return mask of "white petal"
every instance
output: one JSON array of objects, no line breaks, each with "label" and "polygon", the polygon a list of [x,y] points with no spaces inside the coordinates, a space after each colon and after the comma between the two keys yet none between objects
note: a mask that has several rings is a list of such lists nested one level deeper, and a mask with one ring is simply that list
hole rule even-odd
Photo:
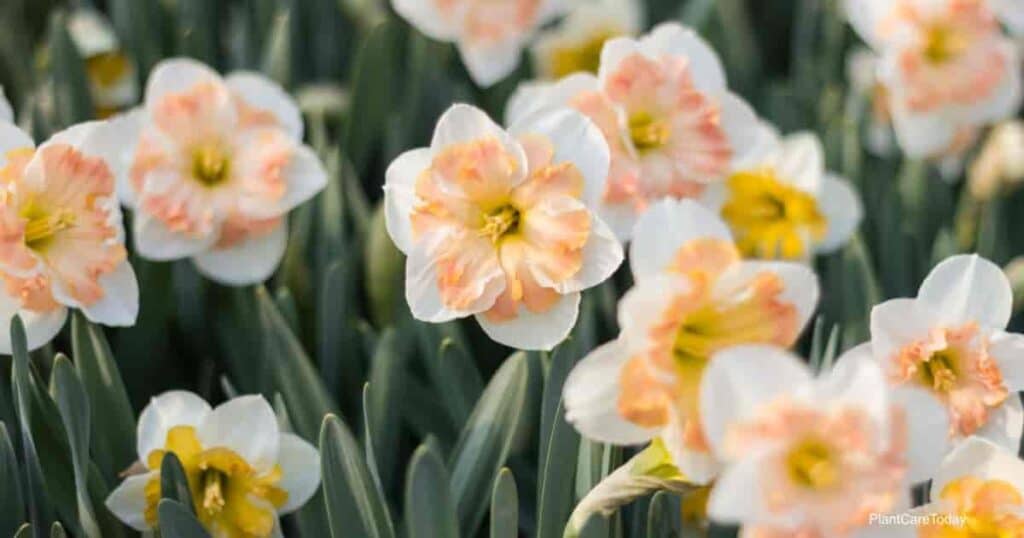
[{"label": "white petal", "polygon": [[945,113],[919,114],[914,114],[903,109],[898,103],[894,103],[893,109],[893,127],[898,143],[908,157],[917,158],[925,158],[939,154],[951,146],[954,141],[957,131],[957,124]]},{"label": "white petal", "polygon": [[736,289],[740,289],[749,281],[764,272],[774,273],[782,280],[783,286],[779,299],[794,306],[797,311],[797,329],[802,332],[817,308],[820,292],[817,274],[808,266],[800,263],[752,260],[745,260],[730,268],[715,284],[715,296],[730,300]]},{"label": "white petal", "polygon": [[614,233],[598,216],[591,213],[590,234],[583,248],[583,264],[579,272],[560,287],[559,291],[563,293],[576,292],[598,285],[612,276],[623,262],[624,258],[623,247]]},{"label": "white petal", "polygon": [[212,233],[202,238],[195,238],[171,231],[160,221],[141,211],[135,211],[133,218],[133,241],[136,251],[145,258],[156,261],[169,261],[192,256],[209,248],[215,242],[217,235]]},{"label": "white petal", "polygon": [[159,471],[153,471],[146,474],[129,476],[110,494],[105,503],[106,508],[116,516],[122,522],[138,531],[146,531],[152,529],[145,519],[145,512],[147,505],[145,490],[148,483],[152,481],[160,481]]},{"label": "white petal", "polygon": [[13,109],[10,103],[6,98],[2,87],[0,87],[0,121],[14,123],[14,114]]},{"label": "white petal", "polygon": [[601,220],[605,222],[613,232],[620,242],[625,242],[631,239],[638,216],[639,209],[632,203],[615,204],[603,203],[599,208],[598,213]]},{"label": "white petal", "polygon": [[61,330],[66,322],[68,310],[63,305],[47,313],[39,313],[27,310],[19,310],[20,306],[15,299],[4,293],[0,293],[0,354],[10,355],[12,351],[12,346],[10,338],[10,323],[16,313],[21,317],[26,333],[27,350],[32,351],[49,343]]},{"label": "white petal", "polygon": [[881,47],[884,43],[883,37],[879,32],[880,21],[888,14],[892,7],[891,0],[844,0],[844,6],[847,18],[853,28],[863,40],[873,47]]},{"label": "white petal", "polygon": [[104,291],[103,297],[95,303],[81,306],[82,311],[90,321],[110,326],[131,326],[135,324],[139,309],[139,288],[137,278],[131,265],[126,259],[117,266],[112,272],[102,275],[98,280]]},{"label": "white petal", "polygon": [[449,235],[441,233],[426,235],[417,242],[409,253],[406,262],[406,273],[405,290],[407,302],[414,317],[418,320],[439,323],[482,312],[490,308],[505,288],[506,282],[505,276],[498,263],[494,263],[493,271],[489,275],[484,275],[479,283],[479,298],[463,310],[453,310],[443,303],[438,285],[437,267],[432,253],[438,248],[437,244],[452,240]]},{"label": "white petal", "polygon": [[832,252],[844,246],[857,230],[863,218],[863,206],[860,198],[848,181],[833,174],[826,173],[819,198],[820,209],[827,219],[828,229],[824,238],[816,247],[817,251],[825,253]]},{"label": "white petal", "polygon": [[[828,401],[829,405],[848,406],[863,410],[883,432],[888,432],[892,410],[885,376],[876,361],[866,360],[856,360],[856,354],[854,360],[838,360],[833,369],[815,382],[812,390],[816,401]],[[889,443],[885,442],[878,449],[885,449]]]},{"label": "white petal", "polygon": [[168,431],[177,426],[190,426],[196,429],[210,412],[211,408],[207,402],[194,393],[179,390],[164,393],[151,399],[149,403],[143,410],[139,417],[137,429],[137,449],[140,460],[143,464],[147,464],[148,457],[153,450],[162,449],[166,446]]},{"label": "white petal", "polygon": [[395,11],[418,30],[429,37],[441,41],[452,41],[458,36],[460,20],[451,13],[445,13],[440,10],[438,2],[419,0],[392,0],[391,4]]},{"label": "white petal", "polygon": [[291,159],[283,172],[288,184],[288,190],[280,202],[283,212],[287,212],[314,197],[327,186],[327,173],[322,162],[315,152],[307,145],[299,145],[295,149]]},{"label": "white petal", "polygon": [[1019,450],[1024,432],[1024,405],[1023,407],[1019,393],[1011,393],[1003,404],[989,413],[988,420],[975,434],[983,437],[1015,453]]},{"label": "white petal", "polygon": [[[1022,77],[1020,68],[1022,60],[1017,44],[1006,38],[1002,38],[999,47],[1008,67],[1000,83],[986,98],[976,101],[967,108],[957,111],[957,118],[971,125],[979,125],[994,122],[1014,116],[1021,105],[1022,95]],[[1024,4],[1020,8],[1024,12]]]},{"label": "white petal", "polygon": [[748,161],[761,150],[764,143],[765,132],[760,121],[755,112],[747,102],[740,97],[732,93],[723,93],[720,98],[720,118],[721,126],[728,138],[730,147],[733,153],[731,163],[735,166]]},{"label": "white petal", "polygon": [[627,346],[630,354],[643,353],[649,350],[652,328],[662,322],[668,309],[676,298],[690,291],[693,285],[685,276],[665,273],[651,276],[641,281],[637,281],[635,286],[624,294],[618,305],[618,320],[621,331],[621,337]]},{"label": "white petal", "polygon": [[567,108],[540,111],[541,112],[521,118],[519,122],[510,126],[509,132],[516,135],[537,134],[545,136],[554,146],[553,164],[567,162],[571,163],[583,174],[584,182],[583,202],[590,208],[597,208],[605,192],[610,160],[609,148],[602,133],[592,121],[577,111]]},{"label": "white petal", "polygon": [[931,499],[938,499],[941,492],[951,482],[969,476],[984,480],[998,479],[1009,482],[1019,491],[1024,491],[1024,463],[1016,455],[1016,451],[1010,451],[986,439],[975,436],[965,440],[954,449],[945,460],[932,482],[931,491]]},{"label": "white petal", "polygon": [[693,30],[673,22],[661,23],[640,41],[640,49],[651,58],[660,58],[666,55],[680,56],[687,59],[694,85],[701,92],[710,93],[726,90],[726,75],[720,60],[712,47]]},{"label": "white petal", "polygon": [[231,449],[256,469],[260,471],[271,470],[278,460],[280,441],[280,432],[276,416],[273,409],[262,395],[248,395],[235,398],[219,405],[203,419],[197,430],[197,436],[204,448],[222,447]]},{"label": "white petal", "polygon": [[891,361],[900,350],[911,343],[927,338],[929,333],[938,323],[935,313],[914,299],[900,298],[887,301],[873,307],[870,316],[870,329],[874,354],[888,369]]},{"label": "white petal", "polygon": [[714,355],[704,374],[700,389],[701,417],[706,436],[716,455],[725,459],[728,455],[723,453],[723,439],[728,427],[736,422],[748,419],[764,405],[784,394],[809,384],[812,378],[809,370],[800,360],[790,353],[776,347],[760,345],[744,345],[727,349]]},{"label": "white petal", "polygon": [[313,496],[320,484],[320,457],[316,448],[312,445],[294,434],[288,433],[281,433],[278,464],[282,469],[282,480],[276,485],[288,492],[288,498],[285,504],[276,511],[282,515],[287,514],[301,507]]},{"label": "white petal", "polygon": [[763,474],[770,463],[770,453],[761,453],[755,456],[743,459],[725,468],[717,479],[709,497],[707,507],[707,515],[712,520],[721,523],[733,524],[755,521],[761,524],[780,524],[786,521],[785,514],[776,507],[767,506],[767,494],[770,490]]},{"label": "white petal", "polygon": [[939,313],[941,319],[947,323],[958,324],[975,322],[984,327],[995,329],[1005,328],[1011,316],[1013,299],[1010,283],[1000,267],[988,260],[977,255],[956,255],[948,258],[936,266],[925,279],[918,292],[918,299]]},{"label": "white petal", "polygon": [[253,284],[265,281],[272,275],[282,260],[287,245],[288,233],[287,223],[283,221],[267,234],[245,240],[228,248],[215,248],[199,253],[193,257],[193,261],[200,273],[213,280],[229,286],[239,286]]},{"label": "white petal", "polygon": [[585,437],[601,442],[623,445],[639,444],[651,440],[657,431],[640,427],[624,419],[617,410],[621,389],[621,372],[629,357],[628,351],[620,340],[615,340],[593,350],[574,367],[565,382],[563,396],[567,420]]},{"label": "white petal", "polygon": [[809,132],[801,132],[786,136],[783,140],[778,153],[771,158],[771,162],[781,179],[806,192],[816,194],[820,192],[825,172],[824,157],[824,149],[818,136]]},{"label": "white petal", "polygon": [[907,460],[909,464],[908,479],[911,483],[918,483],[930,479],[934,474],[951,447],[949,432],[949,414],[945,407],[930,393],[922,389],[901,387],[893,390],[892,395],[894,403],[903,407],[908,430]]},{"label": "white petal", "polygon": [[574,292],[562,296],[547,312],[534,313],[521,306],[515,319],[497,322],[488,319],[485,314],[478,314],[476,318],[481,327],[490,338],[509,347],[526,350],[550,350],[568,336],[576,322],[578,316],[580,297],[580,292]]},{"label": "white petal", "polygon": [[0,166],[6,166],[7,154],[13,150],[23,149],[26,148],[31,149],[35,148],[35,144],[33,140],[30,136],[15,125],[4,121],[0,121]]},{"label": "white petal", "polygon": [[846,68],[848,80],[853,88],[859,93],[867,95],[871,95],[876,88],[877,80],[878,57],[874,52],[867,48],[863,47],[857,47],[847,54]]},{"label": "white petal", "polygon": [[1024,9],[1020,0],[991,0],[992,8],[1008,27],[1012,33],[1018,36],[1024,36]]},{"label": "white petal", "polygon": [[198,61],[186,58],[173,58],[162,61],[154,67],[147,82],[145,93],[146,107],[150,108],[167,94],[183,92],[201,83],[223,84],[223,80],[214,70]]},{"label": "white petal", "polygon": [[297,105],[284,89],[272,80],[258,73],[241,71],[230,74],[226,80],[227,86],[244,100],[249,106],[272,113],[283,128],[291,134],[296,141],[301,141],[303,134],[303,123],[301,113]]},{"label": "white petal", "polygon": [[1002,376],[1004,385],[1012,392],[1024,391],[1024,335],[1016,333],[997,331],[990,339],[989,352],[996,362]]},{"label": "white petal", "polygon": [[660,436],[673,461],[688,482],[700,485],[707,485],[721,472],[722,466],[721,462],[708,451],[701,451],[688,448],[683,441],[684,437],[683,427],[684,421],[674,414],[670,418],[667,426]]},{"label": "white petal", "polygon": [[135,208],[137,201],[137,194],[131,180],[130,172],[138,142],[141,134],[146,116],[144,108],[139,107],[109,119],[103,129],[103,135],[110,147],[116,148],[114,153],[109,156],[108,163],[115,175],[117,195],[121,203],[130,208]]},{"label": "white petal", "polygon": [[471,45],[463,42],[459,43],[458,48],[464,64],[470,76],[477,85],[483,88],[490,87],[503,79],[514,71],[519,64],[522,51],[522,45],[520,39],[508,39],[498,43],[490,43],[483,45]]},{"label": "white petal", "polygon": [[506,105],[505,117],[507,125],[513,125],[522,122],[524,118],[534,115],[541,110],[561,107],[569,104],[571,99],[584,92],[597,91],[600,84],[594,75],[587,73],[575,73],[553,83],[528,82],[520,84]]},{"label": "white petal", "polygon": [[431,142],[431,151],[437,152],[451,145],[492,137],[498,139],[507,151],[515,157],[519,166],[520,181],[526,177],[527,165],[525,153],[520,145],[515,139],[489,118],[485,112],[473,106],[464,104],[454,104],[438,120]]},{"label": "white petal", "polygon": [[413,247],[413,235],[410,218],[416,202],[415,185],[419,175],[431,165],[432,157],[430,148],[419,148],[400,154],[387,168],[384,190],[385,196],[385,224],[390,236],[397,247],[404,253],[408,254]]},{"label": "white petal", "polygon": [[600,65],[598,73],[599,84],[603,86],[618,69],[620,63],[625,59],[635,54],[642,54],[639,42],[633,39],[626,37],[617,37],[607,40],[603,45],[600,57]]},{"label": "white petal", "polygon": [[674,260],[680,248],[693,240],[709,238],[732,242],[732,237],[728,226],[714,213],[692,200],[665,199],[654,204],[638,219],[634,230],[630,247],[630,265],[635,280],[664,272]]}]

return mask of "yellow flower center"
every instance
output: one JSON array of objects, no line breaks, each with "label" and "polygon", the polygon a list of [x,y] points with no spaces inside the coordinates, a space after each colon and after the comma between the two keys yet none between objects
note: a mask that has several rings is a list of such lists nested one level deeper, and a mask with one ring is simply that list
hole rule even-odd
[{"label": "yellow flower center", "polygon": [[62,209],[51,211],[34,202],[29,202],[23,206],[19,215],[26,220],[24,234],[26,246],[37,252],[45,250],[59,232],[74,227],[76,220],[76,215],[71,211]]},{"label": "yellow flower center", "polygon": [[517,232],[519,228],[521,219],[521,213],[516,207],[510,204],[505,204],[483,215],[483,223],[478,231],[479,235],[489,238],[493,243],[497,243],[506,237]]},{"label": "yellow flower center", "polygon": [[729,193],[727,202],[723,205],[722,215],[737,236],[739,250],[750,257],[797,259],[803,258],[809,250],[808,242],[822,240],[827,230],[827,219],[820,211],[816,199],[810,194],[783,183],[770,168],[738,172],[730,177],[727,183]]},{"label": "yellow flower center", "polygon": [[949,24],[933,24],[926,32],[924,38],[923,55],[931,64],[940,65],[954,59],[962,53],[968,47],[968,38]]},{"label": "yellow flower center", "polygon": [[224,182],[230,177],[231,167],[230,155],[220,146],[216,144],[209,144],[200,147],[193,152],[192,159],[192,177],[207,187],[214,187]]},{"label": "yellow flower center", "polygon": [[[219,536],[230,538],[268,538],[273,531],[276,519],[274,509],[285,505],[288,493],[277,485],[283,477],[279,466],[265,472],[259,472],[237,453],[225,447],[203,448],[196,436],[195,429],[189,426],[176,426],[169,431],[164,449],[152,452],[148,458],[149,469],[159,469],[165,455],[171,451],[179,458],[186,475],[198,518],[206,529],[217,529]],[[158,477],[146,486],[146,520],[154,526],[157,522],[157,506],[160,496],[160,486]]]},{"label": "yellow flower center", "polygon": [[659,119],[647,112],[638,112],[630,116],[628,124],[631,138],[635,148],[642,153],[663,147],[668,141],[671,135],[671,128],[667,120]]},{"label": "yellow flower center", "polygon": [[934,353],[919,366],[919,379],[924,386],[938,392],[948,392],[954,388],[960,375],[960,361],[955,350],[948,348]]},{"label": "yellow flower center", "polygon": [[125,55],[119,52],[107,52],[90,57],[86,61],[86,69],[89,79],[99,86],[104,87],[109,87],[113,86],[122,80],[130,71],[130,61]]},{"label": "yellow flower center", "polygon": [[583,42],[573,46],[558,47],[551,52],[550,59],[551,74],[553,78],[559,79],[576,72],[585,72],[596,73],[600,63],[600,56],[604,43],[612,38],[617,36],[621,33],[611,29],[603,29],[596,32]]},{"label": "yellow flower center", "polygon": [[818,491],[828,489],[838,483],[840,471],[838,459],[834,449],[831,445],[820,439],[812,437],[802,441],[790,449],[785,459],[786,470],[793,483],[803,488]]}]

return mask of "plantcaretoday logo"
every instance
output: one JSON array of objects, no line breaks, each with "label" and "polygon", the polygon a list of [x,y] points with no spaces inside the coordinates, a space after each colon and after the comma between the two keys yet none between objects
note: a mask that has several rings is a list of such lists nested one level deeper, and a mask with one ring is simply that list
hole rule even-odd
[{"label": "plantcaretoday logo", "polygon": [[957,514],[940,513],[922,514],[907,513],[891,514],[882,514],[874,513],[869,516],[869,524],[877,526],[909,526],[913,527],[928,526],[963,527],[966,523],[966,516]]}]

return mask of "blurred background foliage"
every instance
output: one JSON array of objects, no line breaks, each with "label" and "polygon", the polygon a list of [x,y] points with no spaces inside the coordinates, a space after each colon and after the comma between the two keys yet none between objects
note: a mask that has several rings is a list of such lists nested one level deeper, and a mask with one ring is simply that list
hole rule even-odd
[{"label": "blurred background foliage", "polygon": [[[277,408],[282,424],[321,446],[325,486],[307,507],[285,521],[285,535],[307,537],[559,537],[577,500],[630,455],[629,451],[584,440],[562,419],[561,386],[572,365],[592,348],[616,335],[615,302],[630,283],[627,269],[585,295],[579,324],[570,339],[551,353],[515,353],[490,342],[473,322],[432,325],[413,321],[403,300],[403,258],[388,240],[379,206],[386,165],[401,151],[427,143],[437,116],[454,101],[474,102],[500,120],[507,96],[531,74],[527,60],[510,78],[484,91],[472,85],[452,46],[429,40],[392,13],[385,0],[3,0],[0,4],[0,83],[37,141],[60,128],[104,114],[88,87],[95,63],[68,29],[81,10],[97,10],[109,19],[140,86],[159,59],[185,54],[222,70],[261,70],[290,90],[304,111],[307,139],[327,163],[331,181],[325,192],[293,214],[286,261],[267,286],[231,289],[203,280],[187,261],[169,264],[132,259],[141,283],[141,313],[137,327],[104,331],[77,317],[50,347],[0,363],[0,536],[89,536],[93,524],[104,538],[134,536],[103,509],[103,498],[135,459],[135,417],[151,396],[169,389],[188,388],[215,402],[240,393],[263,393]],[[705,35],[723,57],[732,86],[784,132],[810,128],[826,142],[829,168],[851,179],[864,197],[866,218],[859,234],[844,250],[816,262],[824,292],[819,318],[799,347],[817,365],[866,338],[869,307],[885,298],[911,295],[934,262],[955,252],[976,251],[1002,264],[1024,251],[1024,196],[1010,190],[980,199],[958,182],[943,181],[933,166],[919,161],[874,158],[860,146],[867,103],[845,80],[845,57],[857,40],[841,18],[836,0],[647,0],[647,25],[678,19]],[[633,504],[611,518],[595,518],[582,530],[585,537],[699,536],[710,531],[699,520],[701,491],[686,494],[660,493]],[[181,477],[165,465],[162,534],[168,538],[200,536],[179,488]],[[732,536],[735,530],[714,528],[711,535]]]}]

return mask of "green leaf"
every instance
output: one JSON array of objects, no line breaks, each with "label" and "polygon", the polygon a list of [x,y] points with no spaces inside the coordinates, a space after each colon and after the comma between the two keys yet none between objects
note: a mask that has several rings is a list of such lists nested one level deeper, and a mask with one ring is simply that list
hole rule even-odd
[{"label": "green leaf", "polygon": [[88,491],[89,450],[91,425],[90,407],[87,393],[69,359],[62,355],[58,355],[54,364],[51,381],[51,394],[59,411],[70,446],[79,524],[84,534],[91,538],[101,538],[100,531]]},{"label": "green leaf", "polygon": [[32,538],[32,526],[28,523],[24,523],[18,530],[14,536],[14,538]]},{"label": "green leaf", "polygon": [[72,319],[72,351],[76,369],[93,408],[102,410],[103,420],[93,420],[90,438],[91,453],[105,480],[109,483],[115,483],[120,473],[136,460],[136,428],[133,410],[125,387],[107,341],[101,329],[87,321],[82,314],[76,312]]},{"label": "green leaf", "polygon": [[162,499],[158,505],[158,515],[161,538],[210,538],[210,536],[187,507],[176,501],[168,499]]},{"label": "green leaf", "polygon": [[21,483],[18,470],[19,466],[13,446],[7,430],[7,425],[0,421],[0,484],[4,484],[0,489],[0,536],[13,536],[25,520],[24,505]]},{"label": "green leaf", "polygon": [[484,516],[488,505],[488,495],[499,470],[504,466],[518,429],[527,391],[529,373],[526,354],[520,352],[510,356],[496,373],[485,390],[463,430],[450,458],[452,492],[456,503],[462,534],[466,536],[474,535]]},{"label": "green leaf", "polygon": [[376,146],[384,132],[391,110],[398,107],[396,95],[400,85],[397,81],[397,66],[401,65],[398,47],[400,26],[392,21],[386,21],[373,28],[362,44],[355,58],[352,87],[352,100],[343,135],[344,151],[360,174],[365,175],[372,148]]},{"label": "green leaf", "polygon": [[428,444],[423,444],[414,452],[411,462],[405,490],[405,523],[409,538],[457,538],[459,534],[455,510],[448,487],[449,476],[439,453]]},{"label": "green leaf", "polygon": [[507,468],[502,468],[496,479],[491,497],[490,518],[490,538],[516,538],[518,534],[518,519],[519,505],[516,484],[512,472]]},{"label": "green leaf", "polygon": [[99,470],[93,462],[90,466],[88,476],[88,491],[93,506],[103,507],[96,514],[101,532],[102,538],[125,538],[125,527],[121,521],[116,518],[110,510],[105,509],[105,503],[111,491],[101,475]]},{"label": "green leaf", "polygon": [[574,481],[580,437],[574,428],[565,421],[562,394],[564,383],[578,357],[574,340],[559,345],[554,354],[542,398],[542,415],[540,435],[541,440],[538,485],[538,521],[537,538],[559,538],[574,507]]},{"label": "green leaf", "polygon": [[53,17],[50,28],[51,74],[53,81],[54,104],[58,126],[65,127],[94,119],[94,110],[84,63],[68,31],[68,17],[66,13],[61,12]]},{"label": "green leaf", "polygon": [[179,54],[192,57],[212,66],[218,67],[220,58],[218,40],[221,34],[218,24],[221,19],[218,12],[219,2],[212,2],[208,0],[177,0],[178,13],[177,38],[177,50]]},{"label": "green leaf", "polygon": [[579,534],[579,538],[607,538],[611,536],[611,520],[599,514],[593,514],[585,523],[581,528]]},{"label": "green leaf", "polygon": [[138,64],[140,74],[146,74],[164,55],[165,18],[160,0],[109,0],[108,5],[111,18],[119,36]]},{"label": "green leaf", "polygon": [[50,534],[50,538],[67,538],[67,535],[59,522],[55,522],[51,528]]},{"label": "green leaf", "polygon": [[399,443],[400,407],[394,403],[403,398],[404,390],[405,354],[399,343],[399,334],[393,329],[388,329],[380,336],[372,361],[365,409],[368,434],[372,436],[374,451],[372,456],[378,467],[382,484],[392,484],[396,473]]},{"label": "green leaf", "polygon": [[395,246],[386,229],[384,204],[380,203],[373,214],[366,243],[365,261],[366,265],[365,274],[374,276],[366,281],[366,286],[372,320],[377,327],[383,327],[392,324],[396,317],[396,312],[404,299],[404,256]]},{"label": "green leaf", "polygon": [[160,472],[161,486],[161,498],[176,501],[182,504],[190,513],[193,512],[194,503],[188,483],[186,474],[180,460],[174,452],[167,452],[164,456],[161,462]]},{"label": "green leaf", "polygon": [[668,492],[658,492],[653,497],[648,508],[647,519],[647,538],[680,538],[682,531],[680,517],[680,499],[675,495]]},{"label": "green leaf", "polygon": [[323,486],[332,538],[346,538],[350,536],[366,536],[370,538],[395,538],[395,532],[385,501],[374,483],[359,445],[348,428],[340,418],[332,414],[325,417],[320,437],[320,446]]}]

